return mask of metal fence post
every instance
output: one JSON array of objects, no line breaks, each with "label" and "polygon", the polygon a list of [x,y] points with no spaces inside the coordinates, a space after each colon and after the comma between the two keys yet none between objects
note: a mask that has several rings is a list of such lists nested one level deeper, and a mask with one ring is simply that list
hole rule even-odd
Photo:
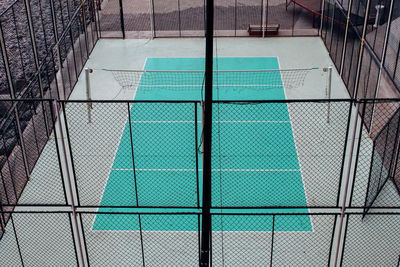
[{"label": "metal fence post", "polygon": [[[15,92],[10,69],[7,52],[6,50],[4,37],[1,22],[0,23],[0,39],[1,53],[3,57],[3,61],[10,92],[10,97],[11,99],[15,99]],[[21,147],[25,169],[25,171],[28,181],[30,178],[29,165],[28,165],[26,149],[20,122],[19,117],[18,109],[17,104],[19,103],[13,103],[16,120],[18,134],[20,138]]]},{"label": "metal fence post", "polygon": [[149,16],[150,14],[150,20],[151,32],[152,38],[156,37],[155,33],[155,29],[154,14],[154,4],[153,0],[149,0],[149,5],[150,11]]},{"label": "metal fence post", "polygon": [[325,12],[325,0],[322,0],[321,4],[321,8],[322,12],[321,13],[321,17],[319,31],[319,35],[322,39],[322,32],[324,20]]},{"label": "metal fence post", "polygon": [[271,230],[272,234],[271,241],[270,258],[270,265],[268,266],[273,266],[273,253],[274,241],[275,225],[275,215],[271,215],[273,216],[272,219],[272,232]]},{"label": "metal fence post", "polygon": [[[90,101],[92,100],[91,95],[90,76],[90,73],[94,72],[93,71],[93,70],[89,68],[85,68],[85,73],[86,91],[86,97],[88,101]],[[91,112],[92,108],[92,102],[88,102],[87,104],[88,118],[88,122],[91,123],[92,121],[92,116]]]},{"label": "metal fence post", "polygon": [[[30,0],[25,0],[25,6],[27,13],[27,17],[30,35],[30,39],[31,39],[34,57],[36,67],[37,71],[39,85],[41,98],[43,99],[45,98],[44,93],[41,74],[39,59],[37,48],[37,47],[33,25],[32,16],[30,6]],[[47,135],[49,138],[51,132],[48,125],[48,117],[47,110],[46,106],[45,106],[42,101],[42,105],[44,112],[44,119],[46,130]]]},{"label": "metal fence post", "polygon": [[85,1],[82,0],[81,2],[82,10],[83,27],[85,40],[85,44],[87,56],[88,59],[89,57],[89,52],[88,37],[87,33],[86,16],[85,5]]},{"label": "metal fence post", "polygon": [[[346,209],[348,189],[350,181],[351,171],[353,164],[353,154],[357,132],[358,126],[358,117],[359,101],[356,101],[356,106],[354,110],[354,123],[352,132],[349,156],[348,162],[345,179],[344,191],[342,197],[342,203],[340,215],[339,220],[339,224],[338,231],[336,248],[334,262],[335,262],[334,266],[337,266],[340,246],[341,244],[341,237],[343,229],[343,223]],[[359,126],[362,127],[362,125]]]},{"label": "metal fence post", "polygon": [[346,49],[347,45],[346,47],[348,37],[348,33],[350,18],[351,12],[352,0],[350,0],[348,6],[347,18],[346,23],[345,34],[343,43],[343,47],[342,56],[340,64],[340,76],[342,76],[344,66],[343,66],[345,58]]},{"label": "metal fence post", "polygon": [[124,20],[123,5],[122,0],[119,0],[119,8],[120,16],[120,20],[122,35],[123,39],[125,39],[125,29]]},{"label": "metal fence post", "polygon": [[365,18],[364,23],[362,36],[361,41],[359,58],[358,62],[357,71],[355,82],[354,92],[353,94],[353,98],[357,99],[358,91],[359,80],[360,76],[362,61],[364,46],[366,32],[368,24],[367,25],[369,15],[369,11],[371,3],[371,0],[368,0],[365,14]]},{"label": "metal fence post", "polygon": [[74,193],[73,186],[74,186],[71,175],[70,170],[70,164],[68,159],[68,155],[65,142],[64,133],[64,127],[62,126],[60,112],[57,104],[57,100],[53,100],[53,104],[55,112],[55,118],[57,123],[58,121],[59,141],[61,144],[60,149],[61,147],[63,158],[62,156],[63,164],[65,168],[65,176],[63,176],[65,180],[65,184],[67,188],[67,195],[69,200],[67,204],[69,204],[71,208],[72,214],[72,231],[76,238],[77,245],[77,249],[78,257],[82,266],[87,266],[88,259],[86,257],[86,248],[84,248],[84,242],[82,241],[83,235],[81,232],[81,226],[78,219],[78,214],[76,211],[77,206],[75,200],[77,198]]}]

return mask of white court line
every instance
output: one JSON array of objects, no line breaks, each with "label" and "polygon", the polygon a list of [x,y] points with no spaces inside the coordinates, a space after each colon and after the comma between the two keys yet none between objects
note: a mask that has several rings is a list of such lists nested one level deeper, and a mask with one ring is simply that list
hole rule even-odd
[{"label": "white court line", "polygon": [[[107,177],[105,183],[103,187],[101,196],[99,199],[98,204],[99,208],[97,210],[98,212],[101,207],[101,202],[105,193],[106,188],[108,184],[111,175],[112,169],[113,171],[112,167],[114,164],[117,153],[122,141],[123,134],[127,125],[129,122],[129,115],[128,115],[124,122],[118,143],[118,146],[116,146],[113,155],[113,160],[110,167],[108,172],[107,173]],[[93,217],[93,219],[91,229],[93,229],[97,216],[97,215]],[[145,68],[147,61],[147,56],[144,61],[144,64],[142,68],[143,69]],[[133,96],[133,100],[135,100],[136,96],[137,90],[135,90]],[[131,104],[128,112],[131,114],[131,109],[134,107]]]},{"label": "white court line", "polygon": [[[289,107],[289,103],[286,103],[286,106],[289,118],[292,133],[294,145],[295,145],[296,154],[299,165],[301,178],[302,179],[303,189],[305,195],[306,201],[306,205],[307,207],[309,202],[308,199],[309,199],[307,194],[305,182],[304,177],[304,175],[302,171],[302,166],[299,155],[298,154],[298,148],[296,142],[296,136],[294,130],[293,124],[292,123],[292,119],[291,112]],[[282,74],[280,73],[282,82],[285,99],[285,100],[288,99],[287,96],[286,88],[284,83],[284,79],[282,78]],[[311,215],[310,216],[310,221],[312,230],[314,233],[314,224]],[[281,69],[279,57],[276,57],[278,62],[278,66],[280,70],[280,67]],[[309,207],[307,212],[311,213],[311,211]]]},{"label": "white court line", "polygon": [[[298,169],[212,169],[212,171],[234,172],[298,172],[302,170]],[[181,172],[190,171],[196,171],[196,169],[142,169],[136,168],[135,171],[174,171],[178,172],[183,171]],[[135,170],[129,168],[127,169],[113,169],[111,170],[120,171],[131,171]],[[197,170],[201,171],[204,169],[199,169]]]}]

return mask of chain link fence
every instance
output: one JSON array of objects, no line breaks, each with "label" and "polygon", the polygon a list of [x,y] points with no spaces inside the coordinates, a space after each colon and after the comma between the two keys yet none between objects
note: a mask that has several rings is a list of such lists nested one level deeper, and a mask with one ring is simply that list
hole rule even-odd
[{"label": "chain link fence", "polygon": [[[5,154],[1,174],[1,228],[0,251],[2,264],[27,265],[122,265],[129,261],[139,265],[195,265],[199,264],[202,209],[202,110],[201,102],[145,101],[86,101],[16,100],[9,118],[1,126]],[[284,101],[222,101],[214,103],[212,169],[212,263],[218,265],[322,265],[335,266],[335,262],[347,266],[362,262],[384,262],[387,266],[399,259],[395,244],[399,232],[395,226],[400,214],[387,212],[398,206],[399,199],[397,179],[398,145],[398,138],[399,112],[390,118],[392,108],[396,109],[399,102],[394,100],[290,100]],[[372,119],[385,122],[376,136],[369,136],[363,117],[367,106],[373,104],[383,108]],[[49,115],[47,133],[44,113]],[[357,105],[363,105],[364,112],[360,114]],[[19,114],[20,121],[16,122],[15,111]],[[15,134],[6,138],[12,128]],[[329,123],[327,119],[328,104],[330,112]]]},{"label": "chain link fence", "polygon": [[[135,0],[131,1],[123,0],[107,0],[98,5],[98,12],[100,33],[102,38],[185,37],[205,37],[205,22],[206,4],[204,0],[169,0],[165,1],[157,0]],[[317,0],[308,2],[279,0],[275,1],[257,0],[219,0],[214,3],[215,36],[227,36],[231,37],[242,36],[249,36],[249,25],[277,27],[277,32],[267,32],[267,36],[318,36],[318,29],[320,22],[322,1]],[[258,35],[263,36],[260,29]]]}]

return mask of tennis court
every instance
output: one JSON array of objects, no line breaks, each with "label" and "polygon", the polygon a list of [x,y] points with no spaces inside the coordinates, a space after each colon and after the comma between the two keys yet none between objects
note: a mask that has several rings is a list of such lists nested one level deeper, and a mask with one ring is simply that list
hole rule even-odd
[{"label": "tennis court", "polygon": [[[162,111],[156,107],[159,103],[151,103],[155,108],[149,108],[149,103],[135,103],[131,107],[130,114],[120,140],[100,204],[100,212],[111,211],[107,206],[163,206],[167,212],[179,212],[173,207],[188,207],[188,210],[196,211],[201,205],[201,141],[201,107],[192,103],[177,103]],[[214,107],[213,142],[215,144],[213,152],[212,203],[215,212],[228,212],[223,207],[307,206],[306,196],[289,113],[286,103],[272,103],[262,108],[258,106],[221,104]],[[283,81],[277,86],[267,88],[259,86],[258,81],[241,74],[241,81],[230,77],[231,73],[221,73],[214,83],[214,100],[285,100],[285,94]],[[187,81],[180,79],[179,90],[149,90],[140,85],[147,84],[152,75],[142,76],[134,100],[202,100],[202,90],[190,90],[184,86],[202,85],[202,79]],[[213,63],[216,70],[270,70],[279,69],[278,58],[274,57],[224,57]],[[189,70],[198,71],[204,69],[204,58],[148,58],[143,69],[153,71],[185,71]],[[216,221],[222,220],[221,216],[216,216],[213,231],[272,231],[272,216],[263,219],[265,223],[258,225],[245,222],[256,219],[252,216],[236,216],[233,221],[225,218],[223,224]],[[196,231],[198,227],[197,219],[191,215],[162,215],[169,219],[168,225],[159,220],[141,227],[145,231]],[[129,220],[112,220],[113,214],[97,214],[93,226],[93,230],[110,231],[139,231],[139,220],[128,214]],[[312,231],[310,216],[296,215],[296,223],[275,222],[275,231]],[[235,86],[218,87],[218,79],[234,81]],[[243,188],[249,188],[252,194],[251,199],[243,192]],[[292,209],[297,213],[306,213],[308,209]],[[246,214],[249,210],[239,210],[235,212]],[[193,223],[182,224],[182,220],[189,222],[193,219]],[[277,209],[276,213],[283,212]]]}]

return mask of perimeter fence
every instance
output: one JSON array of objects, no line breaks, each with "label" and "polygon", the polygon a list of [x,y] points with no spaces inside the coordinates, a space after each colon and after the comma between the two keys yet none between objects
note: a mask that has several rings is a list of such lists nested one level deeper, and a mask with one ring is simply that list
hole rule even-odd
[{"label": "perimeter fence", "polygon": [[[83,1],[73,0],[66,1],[42,0],[15,0],[0,13],[0,62],[0,99],[34,99],[39,98],[68,99],[81,71],[98,39],[96,25],[94,3],[90,0]],[[11,205],[17,204],[26,185],[45,146],[51,143],[51,134],[54,124],[54,111],[50,102],[26,102],[0,101],[1,133],[2,142],[0,152],[3,185],[1,196],[1,203]],[[10,217],[4,216],[3,221],[8,221]]]},{"label": "perimeter fence", "polygon": [[[202,206],[201,127],[202,108],[200,101],[96,101],[16,100],[8,103],[14,110],[0,127],[4,153],[1,170],[1,227],[0,252],[2,264],[25,265],[121,265],[128,262],[139,265],[182,264],[199,265],[199,259]],[[269,265],[322,265],[335,266],[335,262],[348,266],[361,263],[390,266],[397,264],[399,251],[395,245],[399,237],[399,194],[396,187],[398,148],[387,140],[399,139],[399,116],[391,118],[380,135],[371,138],[362,120],[369,105],[398,107],[399,100],[382,100],[300,100],[264,101],[215,101],[213,122],[212,227],[212,263],[218,265],[256,264]],[[9,128],[15,133],[7,138]],[[329,105],[330,121],[326,120]],[[356,112],[361,105],[363,113]],[[31,119],[25,123],[24,116]]]},{"label": "perimeter fence", "polygon": [[[97,6],[99,10],[99,29],[102,38],[175,37],[205,37],[205,22],[206,4],[204,0],[170,0],[166,1],[162,0],[111,0],[99,2]],[[305,3],[298,1],[279,0],[275,1],[259,0],[228,0],[226,1],[215,1],[214,5],[215,35],[220,37],[225,36],[249,36],[248,29],[249,25],[279,25],[279,30],[275,33],[270,32],[269,36],[318,36],[322,0],[309,1]]]}]

